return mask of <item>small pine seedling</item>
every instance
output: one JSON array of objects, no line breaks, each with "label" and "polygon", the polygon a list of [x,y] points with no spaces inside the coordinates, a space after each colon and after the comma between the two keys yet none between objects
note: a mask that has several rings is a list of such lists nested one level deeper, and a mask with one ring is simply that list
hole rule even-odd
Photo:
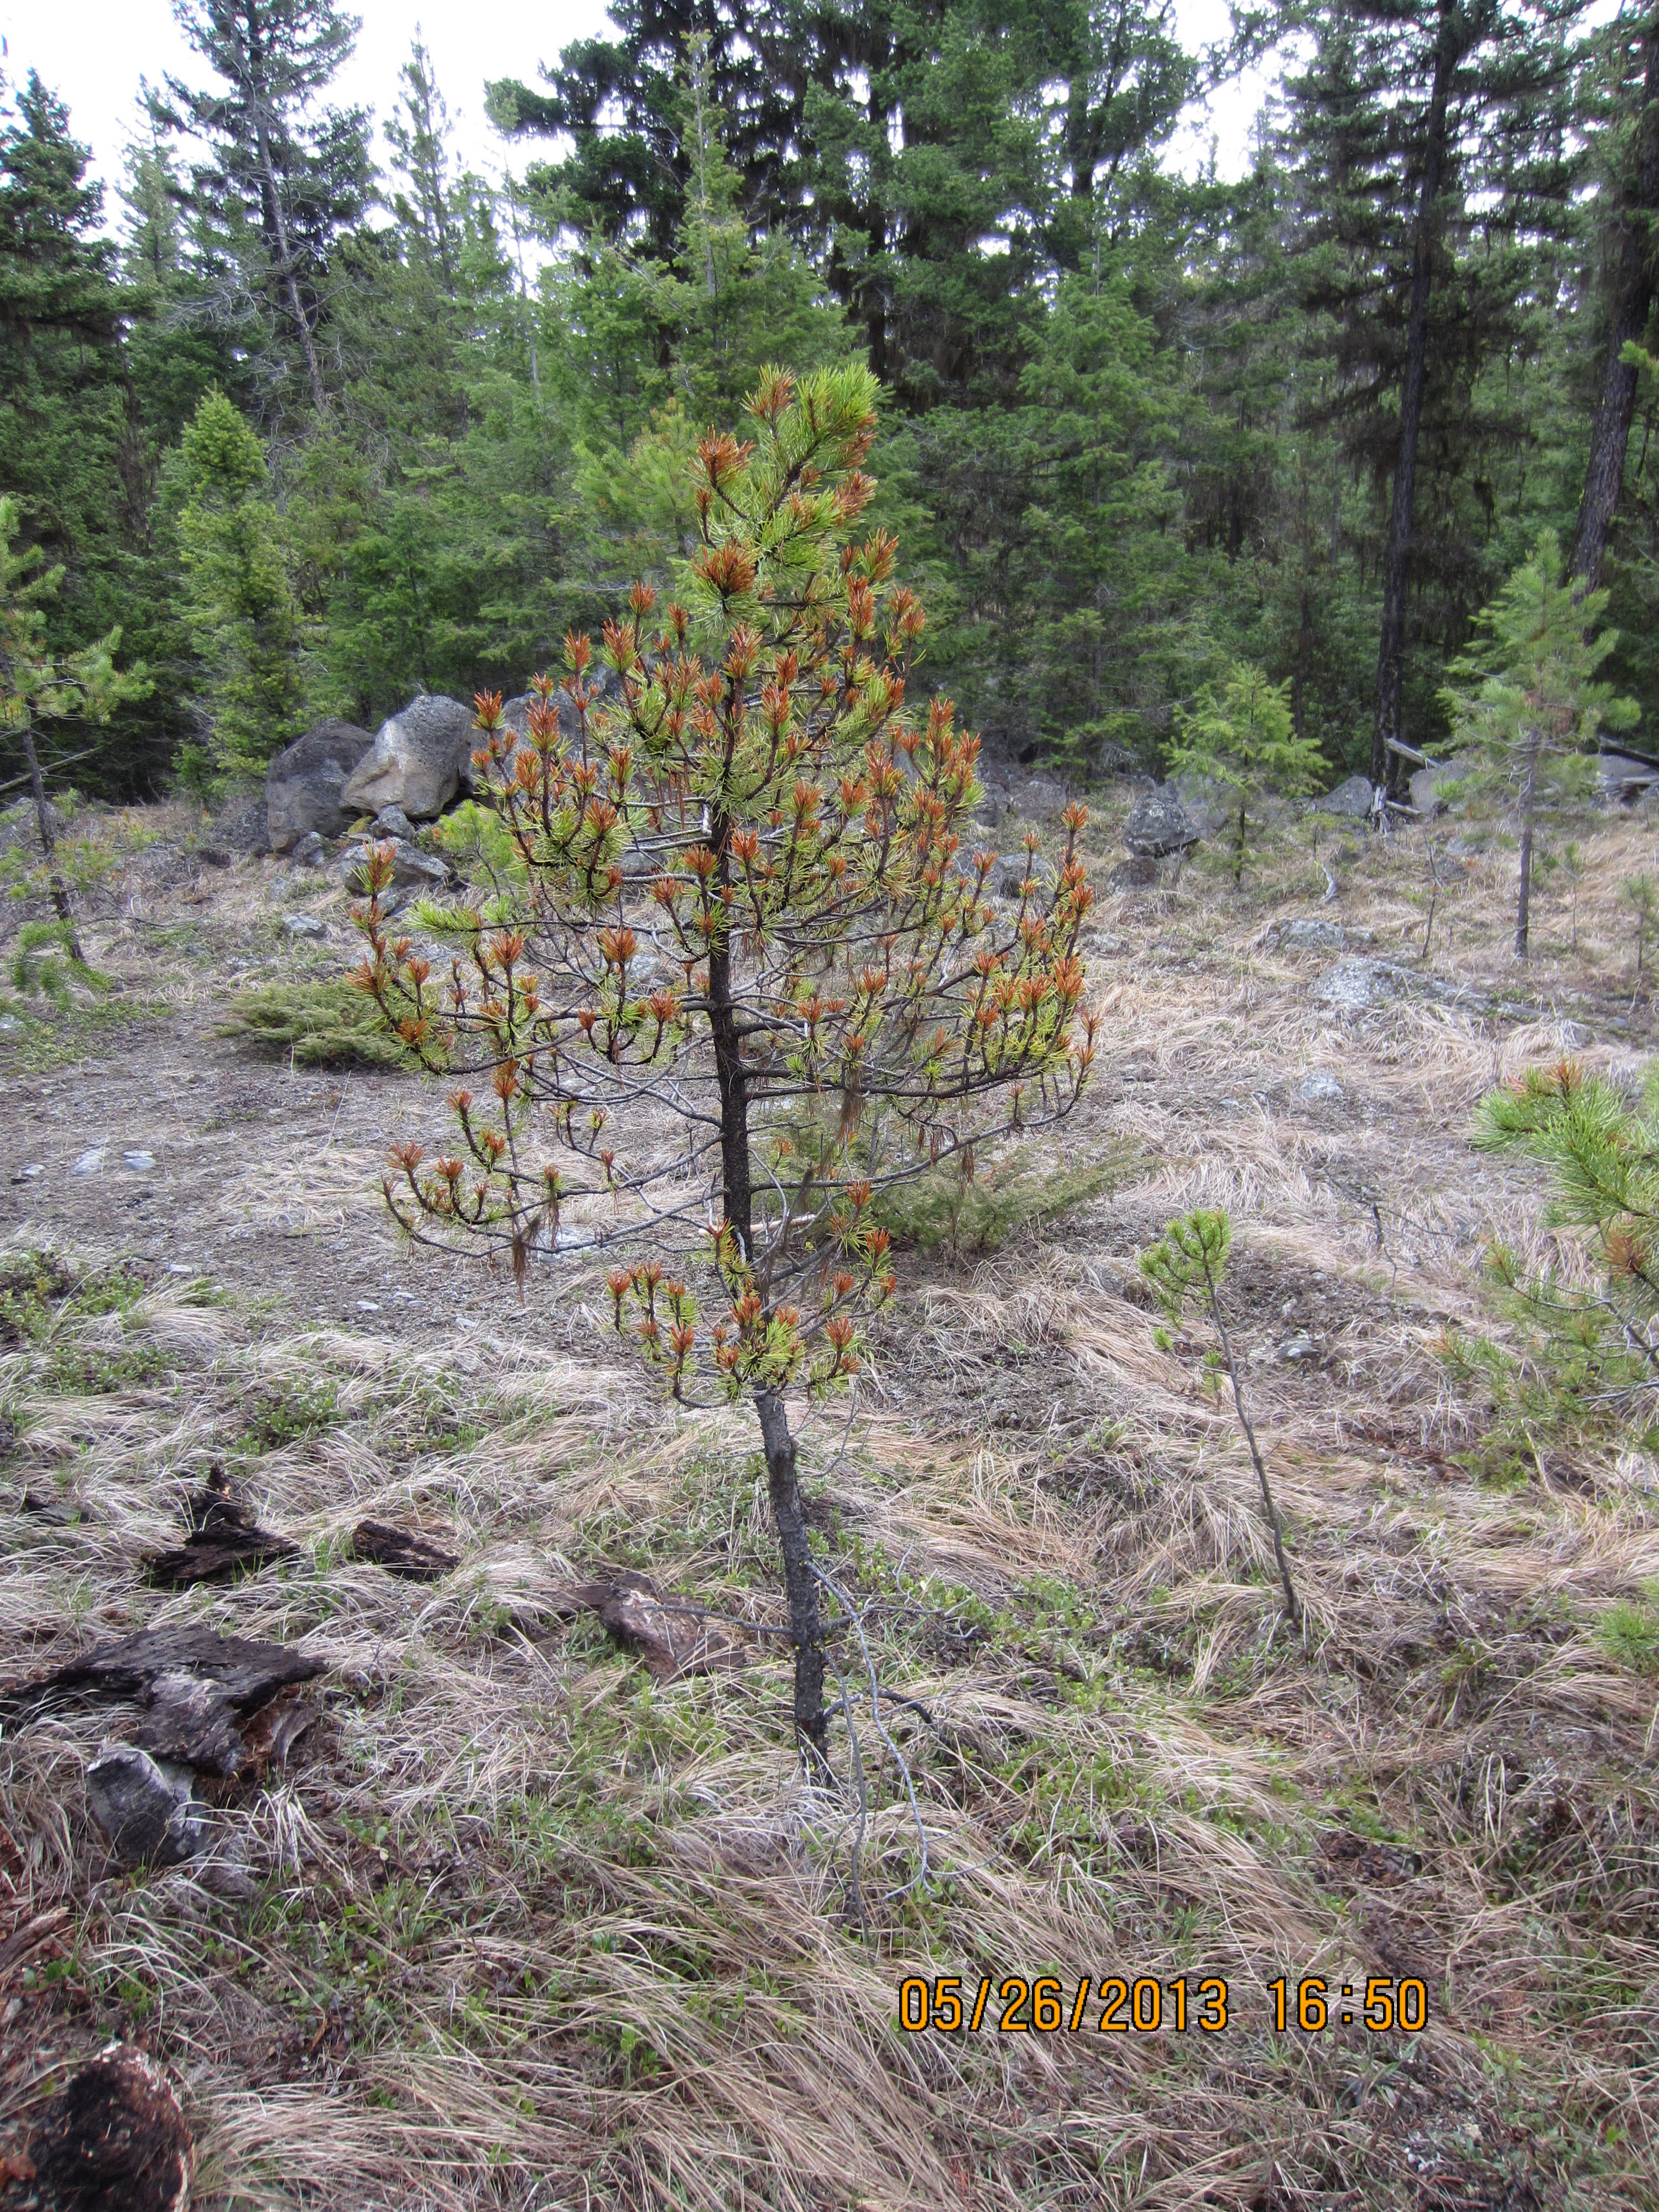
[{"label": "small pine seedling", "polygon": [[1620,902],[1632,909],[1635,919],[1637,959],[1637,980],[1639,986],[1644,973],[1646,936],[1659,916],[1659,887],[1651,875],[1643,874],[1623,883],[1619,894]]},{"label": "small pine seedling", "polygon": [[1172,1322],[1180,1322],[1189,1299],[1195,1297],[1207,1310],[1231,1382],[1236,1409],[1250,1450],[1269,1521],[1284,1596],[1284,1613],[1293,1626],[1300,1623],[1302,1612],[1289,1570],[1280,1518],[1255,1432],[1244,1403],[1234,1353],[1219,1303],[1219,1291],[1231,1243],[1231,1224],[1225,1212],[1196,1209],[1170,1222],[1158,1243],[1140,1255],[1139,1265],[1164,1313]]}]

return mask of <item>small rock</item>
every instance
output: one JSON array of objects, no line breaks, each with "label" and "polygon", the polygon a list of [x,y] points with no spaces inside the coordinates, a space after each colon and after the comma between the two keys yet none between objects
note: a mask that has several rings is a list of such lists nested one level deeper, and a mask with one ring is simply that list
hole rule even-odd
[{"label": "small rock", "polygon": [[22,1030],[23,1024],[16,1017],[8,1014],[0,1017],[0,1034],[8,1035],[14,1034]]},{"label": "small rock", "polygon": [[176,1261],[168,1263],[167,1272],[171,1274],[188,1276],[193,1276],[198,1272],[193,1264]]},{"label": "small rock", "polygon": [[1315,1070],[1310,1072],[1297,1087],[1296,1096],[1300,1102],[1306,1104],[1342,1101],[1346,1097],[1344,1087],[1337,1079],[1327,1070]]},{"label": "small rock", "polygon": [[1421,768],[1410,777],[1408,788],[1411,803],[1423,819],[1429,819],[1446,811],[1448,787],[1462,779],[1464,770],[1455,763]]},{"label": "small rock", "polygon": [[1157,859],[1183,853],[1200,840],[1200,833],[1172,787],[1165,785],[1141,795],[1126,820],[1121,840],[1131,854]]},{"label": "small rock", "polygon": [[322,937],[326,933],[326,926],[319,917],[308,913],[301,913],[286,917],[285,926],[290,936],[298,939],[315,939]]},{"label": "small rock", "polygon": [[86,1771],[87,1806],[119,1859],[127,1866],[146,1862],[159,1865],[176,1863],[194,1855],[204,1846],[204,1832],[199,1806],[194,1802],[190,1769],[168,1759],[159,1759],[132,1746],[118,1746],[105,1750]]},{"label": "small rock", "polygon": [[1279,1362],[1294,1363],[1316,1356],[1317,1347],[1314,1339],[1305,1334],[1299,1334],[1280,1343],[1275,1349],[1274,1358]]},{"label": "small rock", "polygon": [[294,846],[291,855],[292,864],[311,869],[321,868],[327,863],[328,849],[324,839],[319,832],[313,830],[306,833]]},{"label": "small rock", "polygon": [[15,1183],[21,1183],[42,1177],[46,1170],[42,1164],[30,1164],[24,1167],[10,1179]]},{"label": "small rock", "polygon": [[366,1299],[359,1299],[356,1303],[357,1310],[370,1313],[378,1313],[381,1309],[378,1303]]},{"label": "small rock", "polygon": [[70,1172],[76,1174],[92,1174],[100,1171],[106,1164],[106,1148],[101,1146],[87,1150],[74,1161]]},{"label": "small rock", "polygon": [[144,1172],[153,1170],[156,1164],[155,1156],[148,1151],[140,1149],[125,1151],[122,1156],[124,1163],[128,1168],[136,1171]]},{"label": "small rock", "polygon": [[388,805],[381,809],[374,820],[371,830],[377,838],[392,838],[406,842],[413,839],[415,833],[413,825],[401,808],[395,805]]},{"label": "small rock", "polygon": [[194,2142],[173,2088],[156,2062],[133,2046],[113,2043],[77,2071],[45,2107],[27,2145],[35,2179],[29,2203],[73,2212],[186,2212],[195,2167]]},{"label": "small rock", "polygon": [[1312,811],[1355,820],[1370,819],[1374,802],[1374,788],[1368,778],[1356,774],[1346,779],[1330,792],[1315,799],[1311,803]]},{"label": "small rock", "polygon": [[1313,950],[1341,951],[1348,942],[1344,928],[1333,921],[1316,917],[1300,916],[1273,924],[1267,933],[1267,940],[1289,951]]},{"label": "small rock", "polygon": [[1106,877],[1106,889],[1109,893],[1155,887],[1159,878],[1158,861],[1150,854],[1136,854],[1128,860],[1115,865]]}]

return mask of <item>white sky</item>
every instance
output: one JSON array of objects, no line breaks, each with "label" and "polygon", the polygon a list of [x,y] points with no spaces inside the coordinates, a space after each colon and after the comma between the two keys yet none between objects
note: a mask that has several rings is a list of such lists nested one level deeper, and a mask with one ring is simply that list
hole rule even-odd
[{"label": "white sky", "polygon": [[[568,40],[603,31],[606,21],[601,0],[357,0],[362,25],[354,57],[336,82],[338,100],[372,106],[379,123],[396,103],[399,72],[418,21],[455,129],[453,146],[461,165],[499,176],[505,149],[483,117],[483,85],[487,79],[511,76],[534,85],[541,61],[551,61]],[[73,134],[92,148],[94,168],[106,182],[106,225],[117,228],[123,146],[142,129],[137,85],[142,76],[158,84],[169,71],[196,85],[209,81],[204,64],[191,52],[165,0],[0,0],[0,33],[7,50],[0,65],[14,87],[25,82],[32,67],[69,106]],[[1260,81],[1224,88],[1208,116],[1196,112],[1181,131],[1173,155],[1177,166],[1189,171],[1206,156],[1214,135],[1223,175],[1237,176],[1248,165],[1250,130],[1265,88]],[[1226,35],[1227,0],[1178,0],[1177,14],[1189,49]]]}]

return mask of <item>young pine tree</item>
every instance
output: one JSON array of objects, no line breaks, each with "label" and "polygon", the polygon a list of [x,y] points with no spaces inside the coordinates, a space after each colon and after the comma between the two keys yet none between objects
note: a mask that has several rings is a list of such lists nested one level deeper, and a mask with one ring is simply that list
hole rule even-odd
[{"label": "young pine tree", "polygon": [[1285,1617],[1294,1626],[1301,1620],[1301,1607],[1292,1583],[1284,1543],[1283,1525],[1243,1397],[1231,1338],[1221,1308],[1220,1291],[1231,1245],[1231,1230],[1228,1215],[1219,1211],[1197,1209],[1170,1222],[1158,1243],[1140,1255],[1139,1265],[1161,1308],[1170,1321],[1179,1325],[1190,1299],[1206,1310],[1217,1335],[1220,1356],[1206,1358],[1206,1364],[1224,1364],[1231,1382],[1236,1411],[1250,1452],[1269,1522],[1283,1595]]},{"label": "young pine tree", "polygon": [[1534,1069],[1481,1100],[1471,1139],[1478,1150],[1530,1158],[1547,1169],[1553,1189],[1544,1216],[1547,1225],[1582,1231],[1594,1273],[1589,1283],[1555,1266],[1525,1279],[1513,1254],[1498,1246],[1491,1258],[1497,1278],[1517,1301],[1522,1317],[1541,1329],[1545,1369],[1577,1414],[1592,1417],[1598,1408],[1636,1409],[1650,1419],[1659,1371],[1659,1084],[1650,1076],[1635,1108],[1615,1086],[1565,1060],[1550,1069]]},{"label": "young pine tree", "polygon": [[[412,1143],[396,1153],[386,1200],[416,1238],[477,1243],[506,1255],[520,1278],[536,1253],[616,1247],[632,1255],[608,1276],[614,1316],[683,1403],[708,1388],[755,1402],[783,1559],[796,1665],[794,1722],[805,1756],[821,1762],[827,1735],[821,1626],[784,1392],[824,1393],[857,1370],[859,1318],[893,1293],[889,1240],[871,1204],[880,1189],[1071,1109],[1093,1055],[1077,939],[1091,897],[1076,848],[1085,810],[1067,810],[1065,851],[1046,891],[1032,874],[1012,914],[986,896],[994,854],[960,850],[975,799],[978,740],[959,732],[945,700],[915,717],[906,695],[923,611],[896,576],[892,539],[848,534],[875,488],[860,467],[873,434],[874,378],[850,366],[802,379],[768,370],[750,402],[751,442],[710,434],[696,449],[699,548],[665,612],[644,585],[604,633],[601,684],[588,637],[568,637],[563,686],[543,676],[525,737],[501,726],[499,697],[480,700],[480,771],[516,862],[493,901],[420,915],[455,945],[447,976],[388,930],[380,896],[389,880],[389,849],[372,865],[362,981],[409,1050],[454,1080],[455,1152],[431,1161]],[[662,1145],[662,1115],[681,1121],[684,1142]]]},{"label": "young pine tree", "polygon": [[1289,698],[1290,683],[1273,687],[1260,669],[1241,662],[1234,666],[1219,700],[1210,690],[1200,695],[1194,711],[1177,710],[1178,740],[1170,748],[1169,761],[1172,774],[1198,775],[1229,786],[1237,793],[1237,811],[1233,839],[1235,884],[1240,883],[1248,854],[1248,811],[1253,793],[1273,793],[1287,799],[1302,796],[1316,786],[1323,764],[1317,742],[1295,733]]},{"label": "young pine tree", "polygon": [[1474,755],[1480,780],[1517,790],[1521,836],[1515,951],[1521,960],[1528,957],[1534,831],[1538,808],[1553,791],[1566,796],[1586,788],[1593,771],[1592,755],[1601,729],[1627,729],[1640,718],[1638,705],[1595,679],[1595,672],[1617,641],[1616,630],[1594,635],[1607,603],[1606,591],[1583,592],[1577,582],[1559,583],[1562,561],[1555,535],[1546,530],[1531,555],[1477,619],[1477,641],[1449,670],[1454,680],[1440,694],[1451,723],[1449,745]]},{"label": "young pine tree", "polygon": [[150,687],[143,666],[118,674],[113,666],[121,632],[116,628],[90,647],[59,658],[47,647],[44,604],[56,594],[64,573],[61,568],[40,574],[39,549],[13,552],[21,520],[15,501],[0,496],[0,732],[17,737],[24,751],[36,813],[47,889],[58,917],[57,938],[77,968],[87,969],[67,886],[58,866],[36,732],[40,722],[72,719],[106,722],[117,705],[147,694]]}]

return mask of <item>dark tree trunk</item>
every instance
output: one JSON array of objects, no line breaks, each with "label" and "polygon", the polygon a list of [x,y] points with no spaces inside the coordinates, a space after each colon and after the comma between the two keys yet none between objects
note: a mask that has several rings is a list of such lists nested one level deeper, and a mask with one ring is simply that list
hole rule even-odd
[{"label": "dark tree trunk", "polygon": [[1609,332],[1601,387],[1592,434],[1571,571],[1587,592],[1599,586],[1611,527],[1623,486],[1627,444],[1634,411],[1638,371],[1621,357],[1626,345],[1641,341],[1654,301],[1656,255],[1651,222],[1659,212],[1659,10],[1656,8],[1644,34],[1644,100],[1638,122],[1635,156],[1609,236]]},{"label": "dark tree trunk", "polygon": [[48,873],[49,887],[53,906],[65,930],[64,945],[74,962],[84,968],[87,963],[79,939],[68,890],[57,863],[49,809],[31,724],[26,719],[21,731],[37,813],[38,830]]},{"label": "dark tree trunk", "polygon": [[766,1455],[769,1498],[782,1551],[795,1662],[793,1717],[798,1741],[810,1768],[826,1771],[828,1717],[823,1706],[824,1656],[822,1645],[817,1583],[811,1568],[808,1537],[798,1479],[795,1443],[789,1432],[784,1401],[764,1389],[755,1393]]},{"label": "dark tree trunk", "polygon": [[[824,1668],[817,1583],[810,1569],[807,1535],[796,1468],[796,1455],[781,1396],[763,1389],[755,1394],[765,1451],[769,1498],[782,1552],[792,1640],[795,1652],[794,1718],[797,1737],[810,1767],[827,1771],[827,1717],[822,1699]],[[722,939],[711,950],[708,1006],[714,1046],[720,1105],[723,1197],[727,1223],[740,1240],[744,1259],[753,1264],[753,1201],[750,1172],[747,1084],[732,994],[729,943]],[[729,826],[722,818],[712,824],[711,837],[720,861],[719,881],[727,882]]]},{"label": "dark tree trunk", "polygon": [[1449,148],[1449,105],[1457,54],[1449,0],[1443,0],[1424,150],[1423,170],[1413,240],[1412,274],[1398,443],[1383,571],[1383,587],[1376,696],[1370,766],[1371,782],[1399,786],[1404,763],[1389,749],[1389,740],[1401,738],[1405,617],[1408,589],[1415,479],[1426,376],[1428,322],[1435,254],[1440,234],[1438,207]]}]

